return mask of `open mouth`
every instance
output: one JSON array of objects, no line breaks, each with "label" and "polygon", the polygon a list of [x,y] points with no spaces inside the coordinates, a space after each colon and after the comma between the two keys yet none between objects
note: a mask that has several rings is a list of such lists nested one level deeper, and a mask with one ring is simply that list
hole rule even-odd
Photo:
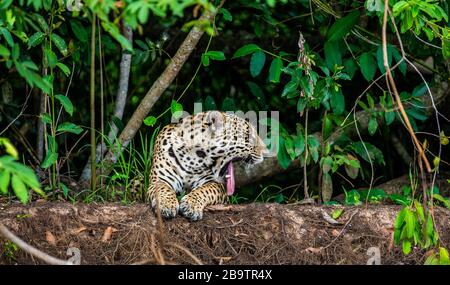
[{"label": "open mouth", "polygon": [[235,182],[234,171],[233,162],[244,160],[243,159],[239,157],[233,159],[228,162],[221,168],[220,172],[220,176],[221,176],[225,175],[226,181],[226,187],[227,195],[229,196],[233,195],[233,194],[235,190]]},{"label": "open mouth", "polygon": [[231,160],[224,165],[220,171],[221,176],[225,175],[226,181],[226,185],[227,195],[229,196],[233,195],[233,194],[235,190],[235,180],[233,162],[242,161],[246,163],[250,163],[252,161],[251,157],[244,158],[240,157],[238,157]]}]

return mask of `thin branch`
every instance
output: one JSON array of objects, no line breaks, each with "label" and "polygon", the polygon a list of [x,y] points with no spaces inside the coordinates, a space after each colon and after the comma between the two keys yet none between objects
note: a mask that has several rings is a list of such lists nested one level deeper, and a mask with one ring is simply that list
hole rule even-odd
[{"label": "thin branch", "polygon": [[7,239],[11,241],[23,250],[28,253],[35,257],[40,259],[46,263],[52,265],[73,265],[73,263],[69,260],[64,260],[56,258],[45,253],[30,245],[15,235],[10,231],[1,223],[0,224],[0,234],[4,236]]},{"label": "thin branch", "polygon": [[384,0],[385,4],[384,10],[382,32],[382,39],[383,57],[383,61],[386,72],[386,75],[388,83],[391,87],[399,109],[407,127],[408,132],[409,132],[418,151],[423,161],[428,172],[431,172],[431,167],[429,162],[424,152],[420,143],[415,135],[412,127],[408,117],[406,113],[397,90],[397,88],[390,69],[388,61],[387,42],[387,36],[386,32],[387,26],[387,18],[389,7],[389,0]]},{"label": "thin branch", "polygon": [[17,119],[21,116],[28,105],[27,104],[29,98],[31,94],[32,90],[30,90],[23,105],[22,104],[22,108],[18,115],[0,132],[0,136],[7,130],[8,130],[11,125],[14,124]]},{"label": "thin branch", "polygon": [[[96,165],[96,158],[95,160],[96,155],[95,138],[96,137],[95,130],[95,47],[96,47],[95,43],[95,39],[96,33],[95,35],[96,25],[96,16],[94,12],[92,15],[91,40],[91,51],[90,84],[90,128],[91,128],[90,132],[91,136],[90,135],[91,153],[91,169],[95,169]],[[95,192],[96,182],[96,171],[91,171],[91,190]]]}]

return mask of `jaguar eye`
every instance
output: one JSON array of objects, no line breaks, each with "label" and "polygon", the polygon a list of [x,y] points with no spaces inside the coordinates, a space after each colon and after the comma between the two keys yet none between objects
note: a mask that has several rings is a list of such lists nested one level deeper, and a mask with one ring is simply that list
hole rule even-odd
[{"label": "jaguar eye", "polygon": [[198,157],[202,158],[206,157],[206,153],[205,152],[201,150],[197,150],[196,152],[197,156],[200,156]]}]

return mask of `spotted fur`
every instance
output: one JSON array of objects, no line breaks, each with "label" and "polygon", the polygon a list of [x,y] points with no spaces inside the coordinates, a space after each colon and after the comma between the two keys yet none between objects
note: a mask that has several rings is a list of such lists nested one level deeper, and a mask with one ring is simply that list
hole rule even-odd
[{"label": "spotted fur", "polygon": [[[266,147],[251,124],[238,116],[215,111],[201,113],[183,118],[179,123],[166,126],[160,132],[155,142],[153,159],[148,192],[153,210],[159,208],[161,215],[166,218],[175,217],[178,212],[192,220],[202,220],[204,208],[209,205],[225,203],[228,199],[224,186],[226,167],[230,161],[243,160],[247,163],[254,164],[262,161],[264,155],[268,152]],[[176,194],[191,190],[178,202]]]}]

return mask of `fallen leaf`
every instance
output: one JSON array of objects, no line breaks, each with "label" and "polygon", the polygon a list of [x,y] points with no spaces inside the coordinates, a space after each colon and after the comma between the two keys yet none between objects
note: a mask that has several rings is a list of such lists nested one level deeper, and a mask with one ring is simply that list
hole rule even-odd
[{"label": "fallen leaf", "polygon": [[84,226],[81,227],[72,231],[72,234],[78,234],[88,229]]},{"label": "fallen leaf", "polygon": [[306,252],[313,253],[317,253],[321,252],[322,248],[321,247],[319,248],[309,247],[305,249]]},{"label": "fallen leaf", "polygon": [[328,213],[323,210],[322,211],[322,215],[325,220],[329,223],[332,224],[340,224],[340,223],[331,217]]},{"label": "fallen leaf", "polygon": [[218,204],[216,205],[211,205],[207,207],[206,206],[206,210],[213,211],[227,211],[232,209],[232,206],[230,205],[226,205]]},{"label": "fallen leaf", "polygon": [[49,231],[46,231],[46,237],[45,237],[47,242],[51,245],[56,246],[56,239],[54,235]]},{"label": "fallen leaf", "polygon": [[225,262],[226,262],[232,259],[232,257],[215,257],[218,261],[219,259],[219,265],[222,265],[224,261]]},{"label": "fallen leaf", "polygon": [[332,232],[331,232],[334,237],[335,237],[339,236],[340,232],[336,229],[333,229]]},{"label": "fallen leaf", "polygon": [[105,230],[101,240],[102,242],[106,242],[106,241],[110,240],[113,232],[117,232],[117,229],[114,228],[110,226],[108,226]]}]

